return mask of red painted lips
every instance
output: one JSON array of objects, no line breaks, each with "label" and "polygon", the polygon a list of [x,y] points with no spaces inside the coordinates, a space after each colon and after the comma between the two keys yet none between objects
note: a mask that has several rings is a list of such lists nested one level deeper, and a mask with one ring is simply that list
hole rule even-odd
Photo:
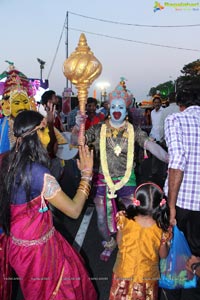
[{"label": "red painted lips", "polygon": [[113,115],[116,120],[120,119],[121,115],[121,112],[113,112]]}]

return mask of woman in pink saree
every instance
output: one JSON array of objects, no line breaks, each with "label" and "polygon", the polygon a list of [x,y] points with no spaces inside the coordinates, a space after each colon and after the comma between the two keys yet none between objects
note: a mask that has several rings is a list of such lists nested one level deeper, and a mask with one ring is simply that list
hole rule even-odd
[{"label": "woman in pink saree", "polygon": [[[6,242],[1,243],[6,249],[6,266],[12,267],[17,275],[23,295],[25,300],[60,300],[64,299],[73,300],[96,300],[97,296],[82,258],[53,226],[52,218],[52,214],[48,207],[48,203],[50,203],[67,215],[73,218],[77,218],[80,214],[90,191],[90,178],[92,174],[93,160],[93,153],[89,151],[87,147],[83,146],[79,148],[80,159],[78,162],[78,166],[81,171],[82,176],[79,187],[75,196],[72,200],[62,191],[57,181],[50,173],[48,169],[47,154],[40,141],[39,137],[42,132],[44,125],[43,117],[39,113],[32,111],[24,111],[17,116],[14,123],[14,133],[16,137],[16,144],[9,154],[3,158],[1,169],[4,176],[1,176],[0,199],[0,222],[6,236]],[[9,275],[7,269],[1,265],[0,290],[1,295],[5,294],[6,283]],[[0,299],[9,300],[8,295]]]}]

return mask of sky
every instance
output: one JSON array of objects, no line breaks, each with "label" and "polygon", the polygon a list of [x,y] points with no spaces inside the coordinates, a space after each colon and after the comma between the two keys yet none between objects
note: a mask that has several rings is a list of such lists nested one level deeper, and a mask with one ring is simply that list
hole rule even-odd
[{"label": "sky", "polygon": [[[121,76],[127,79],[126,86],[134,95],[138,102],[146,99],[150,88],[167,81],[176,79],[181,73],[182,68],[189,63],[199,59],[200,49],[200,26],[193,26],[181,27],[185,25],[195,25],[200,24],[200,2],[194,1],[168,1],[171,5],[177,3],[187,3],[189,6],[177,9],[173,6],[169,6],[163,1],[158,2],[165,8],[154,12],[155,1],[149,0],[103,0],[99,1],[93,0],[78,0],[74,1],[62,0],[0,0],[1,39],[0,48],[0,73],[8,69],[8,65],[5,60],[13,61],[16,68],[30,78],[40,78],[40,66],[37,60],[39,58],[46,62],[42,75],[43,79],[49,79],[49,87],[61,95],[66,85],[66,79],[63,73],[63,64],[67,56],[66,37],[68,32],[68,57],[76,49],[82,31],[85,35],[88,45],[95,56],[102,64],[102,73],[89,88],[89,93],[91,97],[96,89],[98,99],[101,92],[99,86],[103,82],[109,84],[105,91],[110,92],[118,85]],[[68,13],[68,31],[65,25],[67,11]],[[192,3],[199,3],[199,7],[192,9]],[[76,88],[72,86],[73,92],[77,92]],[[160,45],[162,46],[153,46],[152,44]],[[185,50],[179,48],[192,49]]]}]

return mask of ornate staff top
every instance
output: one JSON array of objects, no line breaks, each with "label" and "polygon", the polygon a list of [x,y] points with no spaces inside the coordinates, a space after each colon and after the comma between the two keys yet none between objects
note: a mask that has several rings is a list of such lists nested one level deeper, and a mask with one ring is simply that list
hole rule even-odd
[{"label": "ornate staff top", "polygon": [[[75,50],[65,61],[63,67],[63,72],[66,78],[72,82],[76,87],[78,91],[78,95],[80,111],[81,115],[85,115],[85,106],[87,102],[88,93],[88,89],[93,82],[101,73],[102,69],[102,65],[94,55],[87,43],[86,36],[82,33],[80,37],[78,45]],[[82,124],[80,137],[79,138],[79,144],[83,144],[83,137],[85,129],[84,124]]]}]

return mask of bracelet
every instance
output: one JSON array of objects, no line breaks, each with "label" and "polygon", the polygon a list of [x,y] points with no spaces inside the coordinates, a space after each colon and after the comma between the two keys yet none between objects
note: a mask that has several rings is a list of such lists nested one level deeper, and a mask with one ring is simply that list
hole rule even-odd
[{"label": "bracelet", "polygon": [[81,180],[79,184],[78,190],[79,190],[86,195],[87,199],[88,197],[90,192],[91,186],[89,182],[84,180]]},{"label": "bracelet", "polygon": [[165,239],[161,239],[161,245],[163,245],[167,244],[167,240]]},{"label": "bracelet", "polygon": [[91,189],[90,185],[79,184],[79,187],[78,188],[82,190],[84,190],[90,192],[90,188]]},{"label": "bracelet", "polygon": [[88,177],[90,176],[81,176],[81,180],[84,179],[86,179],[88,181],[92,181],[92,176]]},{"label": "bracelet", "polygon": [[170,241],[166,240],[161,240],[161,246],[165,245],[169,247],[170,245]]},{"label": "bracelet", "polygon": [[81,171],[81,178],[84,178],[90,180],[88,181],[92,181],[93,174],[92,170],[87,170],[89,171],[83,170],[85,171]]},{"label": "bracelet", "polygon": [[200,262],[196,263],[193,263],[191,266],[191,267],[193,274],[196,274],[196,269],[200,266]]},{"label": "bracelet", "polygon": [[90,171],[92,174],[92,169],[86,168],[82,170],[81,171],[81,172]]},{"label": "bracelet", "polygon": [[85,180],[81,178],[81,180],[79,184],[79,186],[86,186],[91,187],[91,185],[89,181],[87,180]]},{"label": "bracelet", "polygon": [[84,195],[85,193],[86,198],[88,198],[89,194],[89,192],[84,190],[80,188],[77,189],[80,190]]}]

